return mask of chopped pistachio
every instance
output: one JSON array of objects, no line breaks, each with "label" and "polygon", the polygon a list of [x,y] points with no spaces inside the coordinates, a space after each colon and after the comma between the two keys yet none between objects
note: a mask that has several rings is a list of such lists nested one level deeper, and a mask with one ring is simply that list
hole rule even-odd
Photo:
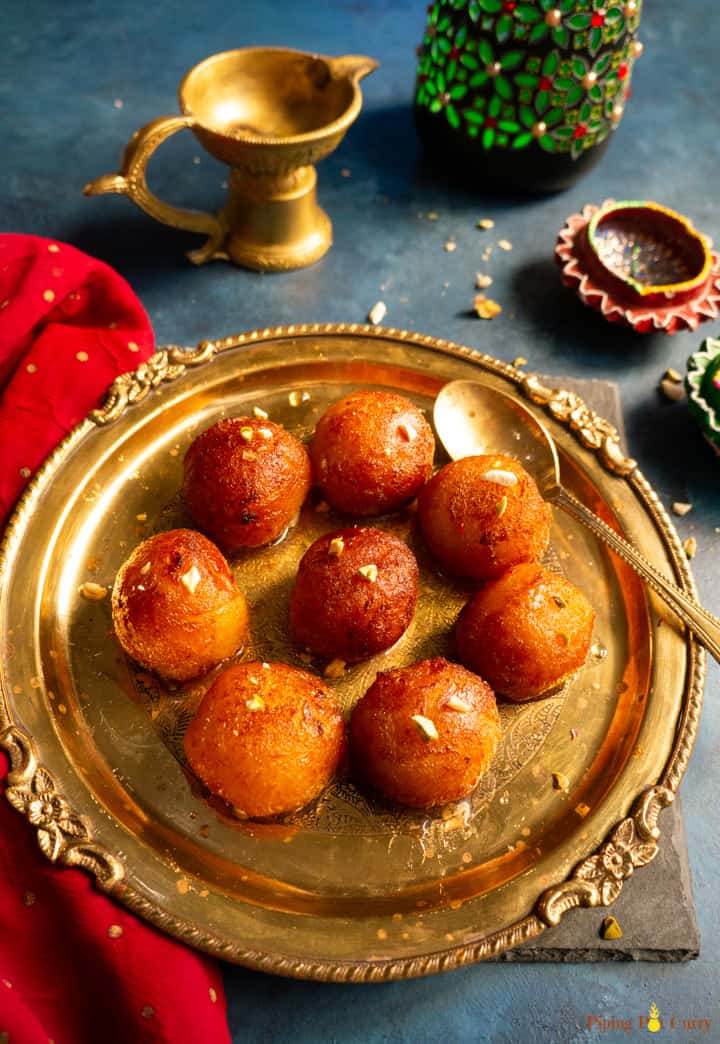
[{"label": "chopped pistachio", "polygon": [[253,407],[253,414],[255,418],[260,419],[268,419],[268,413],[263,409],[257,406]]},{"label": "chopped pistachio", "polygon": [[346,661],[336,658],[329,662],[324,669],[323,673],[324,677],[334,679],[342,677],[345,671]]},{"label": "chopped pistachio", "polygon": [[328,549],[328,554],[331,556],[338,557],[343,553],[345,545],[343,538],[338,536],[331,540]]},{"label": "chopped pistachio", "polygon": [[606,940],[613,940],[622,938],[623,934],[622,930],[616,918],[612,916],[607,916],[602,923],[600,933],[602,938]]},{"label": "chopped pistachio", "polygon": [[518,356],[514,358],[512,365],[515,367],[520,367],[526,365],[528,361],[524,356]]},{"label": "chopped pistachio", "polygon": [[496,483],[504,487],[514,487],[518,482],[518,478],[513,472],[497,468],[493,468],[484,473],[481,477],[483,480]]},{"label": "chopped pistachio", "polygon": [[469,713],[473,708],[454,693],[448,699],[445,704],[449,709],[463,713]]},{"label": "chopped pistachio", "polygon": [[496,505],[496,511],[498,518],[501,518],[507,510],[508,503],[508,499],[506,495],[501,498],[501,499]]},{"label": "chopped pistachio", "polygon": [[566,793],[569,791],[570,783],[569,779],[565,774],[558,772],[552,772],[552,778],[553,788]]},{"label": "chopped pistachio", "polygon": [[188,590],[192,595],[201,579],[201,574],[194,564],[189,570],[180,577],[180,581]]},{"label": "chopped pistachio", "polygon": [[106,587],[91,581],[85,581],[79,588],[80,595],[90,601],[99,601],[105,598],[107,594]]},{"label": "chopped pistachio", "polygon": [[681,401],[685,396],[685,391],[682,383],[678,383],[663,377],[660,383],[660,388],[666,399],[673,401]]},{"label": "chopped pistachio", "polygon": [[477,272],[475,279],[475,284],[478,289],[484,289],[490,286],[493,282],[492,277],[488,275],[481,272]]},{"label": "chopped pistachio", "polygon": [[246,706],[249,711],[254,712],[265,710],[265,701],[258,693],[247,700],[246,701]]},{"label": "chopped pistachio", "polygon": [[684,502],[674,502],[672,505],[672,510],[674,514],[680,517],[683,517],[689,513],[692,509],[692,504]]},{"label": "chopped pistachio", "polygon": [[436,726],[432,720],[420,714],[411,715],[411,719],[415,724],[417,729],[422,738],[427,742],[431,740],[437,740],[439,736]]},{"label": "chopped pistachio", "polygon": [[665,379],[670,381],[674,383],[683,383],[683,377],[678,371],[671,367],[669,367],[663,375]]},{"label": "chopped pistachio", "polygon": [[373,325],[379,325],[387,313],[387,307],[381,299],[371,308],[368,314],[368,320]]},{"label": "chopped pistachio", "polygon": [[410,422],[401,422],[398,427],[399,432],[406,441],[410,442],[417,438],[417,431]]},{"label": "chopped pistachio", "polygon": [[482,218],[477,221],[476,226],[477,227],[484,230],[489,230],[495,227],[495,223],[492,219],[488,218]]},{"label": "chopped pistachio", "polygon": [[482,319],[488,320],[493,318],[500,314],[502,310],[501,306],[495,301],[481,294],[477,294],[473,300],[473,308],[477,316]]},{"label": "chopped pistachio", "polygon": [[243,426],[240,430],[241,437],[244,441],[249,442],[253,439],[254,432],[252,428],[248,426]]},{"label": "chopped pistachio", "polygon": [[358,574],[362,576],[371,583],[375,583],[378,575],[378,567],[374,564],[368,564],[358,568]]},{"label": "chopped pistachio", "polygon": [[686,556],[689,560],[695,557],[697,546],[697,542],[695,537],[691,536],[683,542],[683,550]]}]

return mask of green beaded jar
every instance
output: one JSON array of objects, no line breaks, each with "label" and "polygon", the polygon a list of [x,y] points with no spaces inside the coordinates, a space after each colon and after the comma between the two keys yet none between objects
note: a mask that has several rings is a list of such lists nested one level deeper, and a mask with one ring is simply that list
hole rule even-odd
[{"label": "green beaded jar", "polygon": [[720,339],[706,338],[702,343],[701,348],[688,359],[686,378],[685,382],[690,412],[716,453],[720,456]]},{"label": "green beaded jar", "polygon": [[565,188],[600,158],[622,116],[629,90],[634,62],[643,50],[635,36],[640,20],[642,0],[608,4],[600,0],[435,0],[428,9],[428,20],[419,56],[414,119],[429,154],[456,169],[512,190],[551,191]]}]

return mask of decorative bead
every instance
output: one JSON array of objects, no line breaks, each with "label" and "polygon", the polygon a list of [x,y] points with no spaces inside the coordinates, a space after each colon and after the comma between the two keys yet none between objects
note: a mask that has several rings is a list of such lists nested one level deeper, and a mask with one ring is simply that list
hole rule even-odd
[{"label": "decorative bead", "polygon": [[635,58],[637,58],[641,56],[644,50],[644,46],[642,42],[638,40],[633,42],[632,48],[632,52]]},{"label": "decorative bead", "polygon": [[627,77],[629,70],[629,66],[625,63],[621,63],[617,71],[618,78],[622,81]]},{"label": "decorative bead", "polygon": [[574,139],[578,140],[584,138],[587,134],[588,126],[584,124],[580,124],[576,126],[573,135]]},{"label": "decorative bead", "polygon": [[589,89],[594,86],[597,80],[597,75],[594,71],[589,71],[584,77],[582,81],[583,86],[587,89]]},{"label": "decorative bead", "polygon": [[542,76],[539,81],[538,88],[542,91],[550,91],[553,85],[553,81],[551,77],[547,76]]},{"label": "decorative bead", "polygon": [[443,106],[447,106],[451,100],[449,92],[444,92],[439,95],[439,100]]},{"label": "decorative bead", "polygon": [[624,8],[624,13],[626,18],[632,18],[637,12],[637,4],[636,0],[628,0]]},{"label": "decorative bead", "polygon": [[612,110],[612,117],[613,121],[618,122],[621,118],[624,111],[624,107],[619,104],[615,104]]},{"label": "decorative bead", "polygon": [[592,14],[591,19],[591,27],[596,28],[604,26],[606,14],[605,10],[602,8]]},{"label": "decorative bead", "polygon": [[501,74],[502,68],[499,62],[495,62],[487,65],[485,70],[489,77],[495,78]]},{"label": "decorative bead", "polygon": [[532,128],[532,133],[533,137],[538,138],[542,137],[547,132],[547,126],[545,122],[539,120]]},{"label": "decorative bead", "polygon": [[550,28],[559,26],[562,20],[562,11],[556,8],[548,11],[545,16],[545,22]]}]

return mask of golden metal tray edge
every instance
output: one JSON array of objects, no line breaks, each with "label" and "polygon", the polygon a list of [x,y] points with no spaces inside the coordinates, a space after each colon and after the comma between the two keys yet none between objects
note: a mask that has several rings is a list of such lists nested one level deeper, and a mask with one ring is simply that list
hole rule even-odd
[{"label": "golden metal tray edge", "polygon": [[[161,929],[216,956],[259,970],[300,978],[347,982],[387,981],[430,974],[486,959],[540,935],[574,907],[612,904],[634,869],[651,861],[658,852],[660,811],[673,801],[693,749],[702,704],[705,669],[704,651],[687,635],[688,665],[685,696],[672,749],[661,776],[637,798],[630,814],[616,825],[596,852],[582,861],[567,879],[543,891],[531,915],[470,945],[452,946],[433,953],[402,959],[347,961],[300,960],[242,948],[156,906],[125,880],[125,869],[119,857],[93,839],[92,824],[67,805],[52,774],[39,763],[32,739],[12,722],[7,695],[0,684],[0,743],[9,754],[11,765],[6,792],[7,800],[36,827],[40,848],[52,862],[81,867],[93,875],[100,888]],[[595,453],[604,468],[627,481],[660,531],[679,584],[695,595],[695,585],[677,533],[654,490],[633,461],[623,455],[616,430],[572,392],[545,387],[537,378],[470,348],[425,335],[356,324],[307,324],[258,330],[199,345],[194,351],[170,346],[159,351],[134,371],[114,380],[100,409],[95,410],[58,445],[31,481],[9,521],[0,550],[0,590],[23,527],[41,490],[73,447],[95,426],[110,424],[134,403],[142,401],[153,389],[210,360],[221,351],[280,338],[336,335],[387,338],[469,360],[513,382],[521,393],[569,428],[581,445]]]}]

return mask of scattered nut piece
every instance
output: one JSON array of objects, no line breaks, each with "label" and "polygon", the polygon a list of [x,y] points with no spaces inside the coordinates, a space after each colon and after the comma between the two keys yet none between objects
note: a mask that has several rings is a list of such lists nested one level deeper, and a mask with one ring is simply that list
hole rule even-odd
[{"label": "scattered nut piece", "polygon": [[675,515],[683,517],[689,513],[692,509],[693,504],[684,502],[674,502],[672,505],[672,510]]},{"label": "scattered nut piece", "polygon": [[427,219],[430,221],[436,221],[439,219],[439,215],[437,212],[433,211],[429,211],[427,214]]},{"label": "scattered nut piece", "polygon": [[623,934],[622,930],[616,918],[612,916],[607,916],[602,922],[600,933],[602,938],[606,940],[612,940],[622,938]]},{"label": "scattered nut piece", "polygon": [[258,433],[260,434],[262,438],[267,440],[272,439],[273,433],[271,429],[264,427],[258,429]]},{"label": "scattered nut piece", "polygon": [[486,274],[477,271],[475,280],[475,284],[478,289],[484,289],[490,286],[493,282],[492,277]]},{"label": "scattered nut piece", "polygon": [[492,319],[501,313],[502,309],[500,305],[495,301],[481,294],[474,296],[473,303],[473,308],[477,316],[482,319]]},{"label": "scattered nut piece", "polygon": [[552,598],[554,602],[557,607],[562,609],[566,608],[566,603],[561,597],[557,595],[553,595]]},{"label": "scattered nut piece", "polygon": [[247,442],[252,441],[254,433],[252,428],[248,426],[244,426],[240,428],[240,434],[243,440]]},{"label": "scattered nut piece", "polygon": [[368,320],[373,325],[379,325],[387,313],[387,307],[381,299],[373,306],[368,314]]},{"label": "scattered nut piece", "polygon": [[246,701],[246,706],[249,711],[254,712],[265,710],[265,701],[258,693],[247,700]]},{"label": "scattered nut piece", "polygon": [[345,545],[342,537],[336,537],[331,540],[328,549],[328,554],[334,557],[338,557],[343,553]]},{"label": "scattered nut piece", "polygon": [[678,371],[671,367],[669,367],[664,374],[664,378],[674,383],[683,383],[683,376]]},{"label": "scattered nut piece", "polygon": [[427,742],[431,740],[437,740],[439,736],[436,726],[432,720],[420,714],[411,715],[411,720],[414,722],[421,737]]},{"label": "scattered nut piece", "polygon": [[697,548],[697,542],[695,537],[691,536],[682,543],[683,550],[688,560],[694,559]]},{"label": "scattered nut piece", "polygon": [[528,361],[525,357],[521,356],[517,356],[513,361],[512,365],[515,367],[520,367],[526,365]]},{"label": "scattered nut piece", "polygon": [[417,438],[417,431],[410,422],[401,422],[398,427],[398,431],[407,442],[412,441]]},{"label": "scattered nut piece", "polygon": [[505,251],[508,251],[512,250],[512,244],[509,240],[505,239],[498,240],[498,247]]},{"label": "scattered nut piece", "polygon": [[488,230],[495,227],[495,223],[492,219],[486,218],[482,218],[477,221],[476,227],[484,230]]},{"label": "scattered nut piece", "polygon": [[79,588],[80,594],[86,599],[90,601],[98,601],[102,600],[106,597],[107,593],[106,587],[91,581],[85,581]]},{"label": "scattered nut piece", "polygon": [[452,710],[464,713],[468,713],[472,710],[471,706],[456,695],[452,694],[447,700],[445,706]]},{"label": "scattered nut piece", "polygon": [[493,482],[502,486],[510,488],[517,485],[518,479],[514,473],[503,469],[491,469],[482,475],[482,480]]},{"label": "scattered nut piece", "polygon": [[552,778],[553,788],[566,793],[569,791],[570,783],[569,779],[565,774],[558,772],[552,772]]},{"label": "scattered nut piece", "polygon": [[201,574],[194,564],[189,570],[180,577],[180,580],[192,595],[201,579]]},{"label": "scattered nut piece", "polygon": [[444,246],[445,252],[454,252],[457,248],[457,244],[455,240],[450,239],[445,242]]},{"label": "scattered nut piece", "polygon": [[243,450],[242,455],[242,460],[257,460],[258,456],[254,451],[248,450]]},{"label": "scattered nut piece", "polygon": [[378,576],[378,569],[376,564],[368,564],[358,568],[358,574],[362,576],[370,582],[375,583]]},{"label": "scattered nut piece", "polygon": [[323,670],[324,677],[332,679],[336,679],[342,677],[345,671],[346,661],[337,658],[330,661]]},{"label": "scattered nut piece", "polygon": [[501,518],[507,510],[508,503],[508,499],[505,494],[501,499],[496,505],[496,511],[498,518]]},{"label": "scattered nut piece", "polygon": [[268,413],[263,409],[257,406],[253,407],[253,414],[255,418],[260,419],[268,419]]},{"label": "scattered nut piece", "polygon": [[682,383],[678,383],[667,378],[663,378],[660,383],[660,388],[665,398],[671,401],[681,401],[685,396],[684,388]]},{"label": "scattered nut piece", "polygon": [[108,936],[113,939],[120,938],[123,934],[123,930],[121,926],[116,924],[111,924],[108,929]]}]

